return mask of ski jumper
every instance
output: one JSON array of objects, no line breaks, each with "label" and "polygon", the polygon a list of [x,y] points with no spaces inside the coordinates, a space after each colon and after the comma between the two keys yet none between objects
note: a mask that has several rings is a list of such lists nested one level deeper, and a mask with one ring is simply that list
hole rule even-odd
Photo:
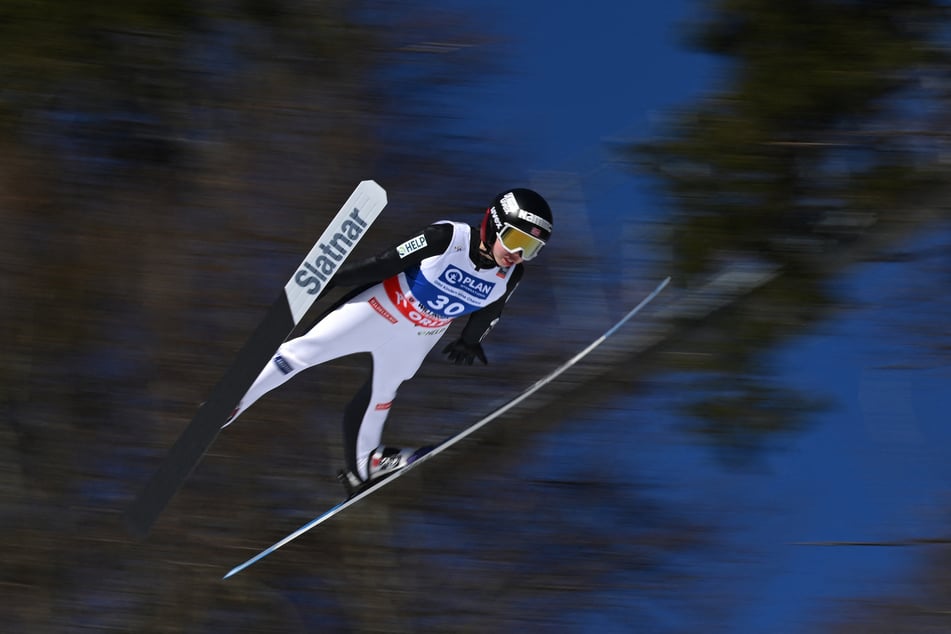
[{"label": "ski jumper", "polygon": [[469,314],[469,319],[461,334],[462,341],[476,345],[494,326],[524,272],[521,264],[505,269],[487,261],[479,250],[479,232],[466,224],[446,221],[433,224],[409,239],[370,258],[340,268],[332,285],[358,287],[302,336],[285,342],[248,390],[228,425],[260,397],[309,367],[355,353],[369,353],[372,359],[370,376],[345,409],[343,427],[347,468],[367,480],[369,454],[381,444],[382,430],[400,384],[415,375],[423,360],[455,319]]}]

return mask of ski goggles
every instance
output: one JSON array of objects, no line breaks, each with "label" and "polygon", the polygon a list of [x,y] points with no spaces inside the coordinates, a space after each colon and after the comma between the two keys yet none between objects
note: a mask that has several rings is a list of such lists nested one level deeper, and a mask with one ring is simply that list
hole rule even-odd
[{"label": "ski goggles", "polygon": [[530,260],[537,256],[542,247],[545,245],[545,241],[535,237],[507,223],[506,222],[496,236],[505,250],[512,254],[520,253],[523,260]]}]

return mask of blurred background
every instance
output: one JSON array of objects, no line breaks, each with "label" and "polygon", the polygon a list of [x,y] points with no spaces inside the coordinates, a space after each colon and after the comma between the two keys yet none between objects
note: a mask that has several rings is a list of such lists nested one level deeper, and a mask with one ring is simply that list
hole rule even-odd
[{"label": "blurred background", "polygon": [[[949,6],[941,0],[574,2],[200,0],[133,1],[8,0],[0,5],[0,324],[5,337],[0,366],[1,621],[8,632],[951,632],[948,533],[951,234],[949,230]],[[365,178],[384,185],[391,201],[358,250],[364,257],[443,217],[476,223],[496,192],[516,185],[537,188],[554,207],[556,232],[485,345],[489,366],[449,368],[436,350],[394,405],[384,437],[389,444],[422,446],[460,430],[526,388],[599,336],[668,274],[672,287],[593,355],[521,407],[363,503],[226,582],[221,575],[340,500],[341,410],[362,380],[362,366],[346,359],[313,369],[263,399],[220,437],[144,543],[124,534],[119,519],[349,192]]]}]

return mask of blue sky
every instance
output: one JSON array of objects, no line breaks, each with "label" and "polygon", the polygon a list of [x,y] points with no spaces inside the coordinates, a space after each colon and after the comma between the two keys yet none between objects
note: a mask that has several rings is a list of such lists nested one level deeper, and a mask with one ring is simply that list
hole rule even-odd
[{"label": "blue sky", "polygon": [[535,1],[489,4],[488,14],[499,17],[490,21],[511,39],[512,52],[505,67],[515,87],[511,99],[497,99],[479,113],[491,119],[490,134],[499,138],[517,139],[522,143],[527,163],[535,170],[570,169],[598,149],[604,139],[645,135],[649,130],[652,118],[668,106],[683,103],[709,85],[714,65],[712,60],[687,52],[678,45],[677,23],[688,16],[688,2],[642,3],[597,0],[590,2],[543,3]]},{"label": "blue sky", "polygon": [[[900,265],[875,265],[856,270],[842,278],[842,291],[859,305],[775,353],[775,362],[790,386],[832,400],[834,408],[815,417],[811,428],[768,456],[759,470],[741,473],[724,471],[708,452],[675,431],[679,424],[668,403],[659,402],[648,432],[631,439],[632,470],[665,482],[669,495],[732,528],[736,557],[726,557],[710,571],[711,590],[725,583],[743,606],[727,632],[808,632],[810,620],[823,617],[839,598],[893,591],[902,574],[911,573],[918,549],[826,548],[797,545],[797,541],[899,539],[939,535],[950,470],[943,455],[950,436],[938,413],[949,404],[944,392],[948,373],[939,369],[896,370],[885,367],[902,356],[901,344],[889,344],[906,307],[887,298],[897,296],[909,272]],[[593,219],[620,211],[653,216],[662,201],[652,199],[644,185],[625,175],[590,174],[604,166],[603,145],[612,139],[649,137],[652,122],[666,108],[687,102],[715,85],[715,62],[684,51],[678,41],[677,24],[688,16],[692,3],[683,0],[661,3],[609,2],[603,1],[547,3],[533,1],[487,4],[490,19],[513,44],[507,64],[511,86],[494,86],[496,94],[513,94],[512,100],[493,100],[492,108],[476,108],[470,121],[495,139],[515,139],[527,174],[555,170],[581,173],[586,202]]]},{"label": "blue sky", "polygon": [[637,463],[644,472],[664,481],[669,494],[731,529],[727,543],[737,557],[727,557],[710,572],[712,578],[733,585],[744,606],[729,632],[811,632],[810,621],[829,615],[840,599],[905,591],[900,582],[926,553],[918,549],[805,546],[804,542],[843,541],[885,541],[944,535],[944,506],[951,469],[945,457],[950,433],[941,421],[942,407],[947,407],[947,369],[895,370],[888,365],[913,359],[910,349],[899,355],[883,343],[897,334],[889,331],[902,310],[881,301],[901,290],[905,272],[893,265],[867,266],[842,278],[845,295],[862,306],[821,325],[817,331],[790,342],[773,356],[787,386],[831,400],[833,407],[811,419],[811,428],[768,452],[762,465],[749,472],[725,471],[715,463],[706,448],[691,446],[676,430],[681,421],[670,413],[675,385],[668,385],[655,410],[663,415],[654,421],[649,447],[639,451]]}]

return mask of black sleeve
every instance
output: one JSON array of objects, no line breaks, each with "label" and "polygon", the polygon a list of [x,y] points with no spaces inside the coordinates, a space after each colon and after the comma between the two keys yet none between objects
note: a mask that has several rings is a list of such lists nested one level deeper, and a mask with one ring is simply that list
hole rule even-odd
[{"label": "black sleeve", "polygon": [[508,282],[505,294],[499,299],[485,307],[471,314],[461,333],[461,339],[468,344],[474,344],[480,342],[491,330],[499,320],[506,304],[520,282],[524,272],[523,264],[518,264]]},{"label": "black sleeve", "polygon": [[333,286],[357,286],[375,284],[420,263],[425,258],[443,253],[448,249],[452,239],[453,227],[448,222],[431,225],[391,247],[371,257],[343,265],[336,274],[333,281]]}]

